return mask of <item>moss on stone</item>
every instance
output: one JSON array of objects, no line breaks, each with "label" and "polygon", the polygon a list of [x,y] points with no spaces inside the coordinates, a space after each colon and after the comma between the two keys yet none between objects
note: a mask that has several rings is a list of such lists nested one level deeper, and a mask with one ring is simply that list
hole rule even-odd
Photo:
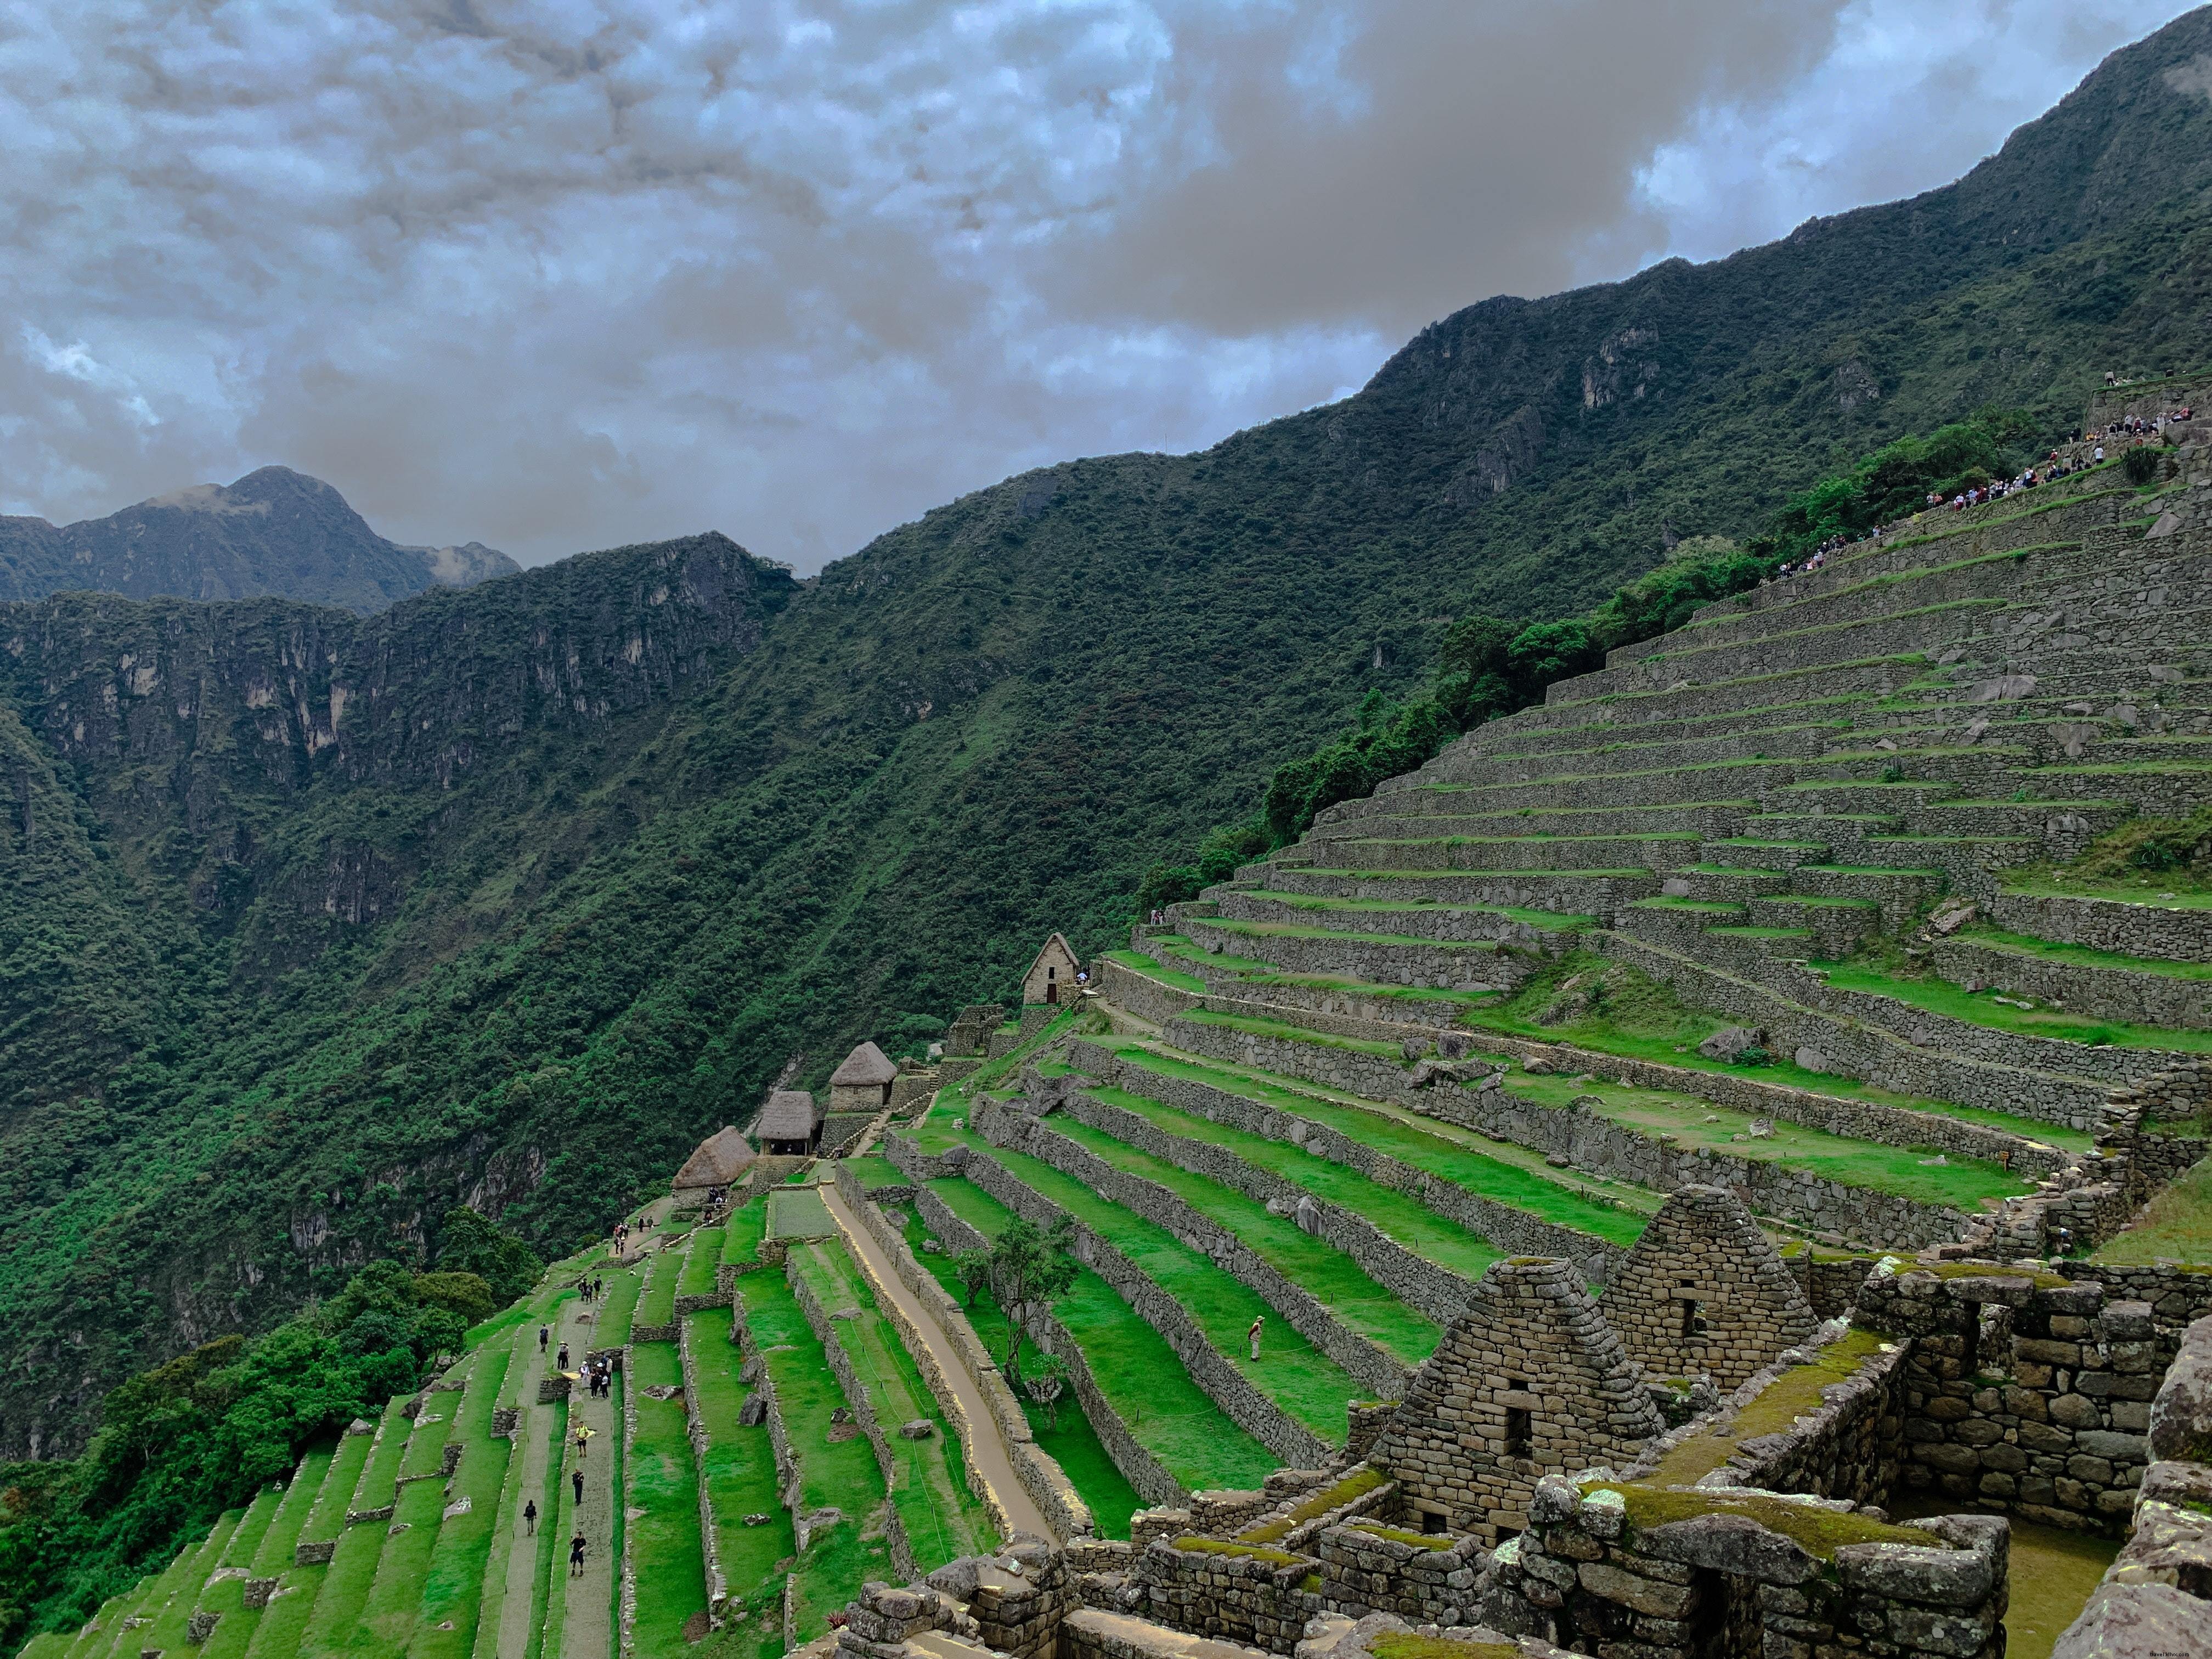
[{"label": "moss on stone", "polygon": [[1368,1651],[1377,1659],[1519,1659],[1519,1646],[1510,1642],[1490,1643],[1471,1642],[1406,1632],[1379,1632],[1368,1642]]},{"label": "moss on stone", "polygon": [[1172,1540],[1173,1547],[1182,1551],[1253,1559],[1279,1566],[1297,1565],[1310,1559],[1263,1546],[1238,1541],[1211,1539],[1194,1535],[1183,1535]]},{"label": "moss on stone", "polygon": [[1373,1468],[1365,1468],[1318,1491],[1282,1515],[1253,1525],[1237,1535],[1240,1541],[1258,1544],[1272,1544],[1300,1525],[1316,1519],[1387,1484],[1389,1477]]},{"label": "moss on stone", "polygon": [[1863,1543],[1886,1543],[1926,1548],[1948,1548],[1942,1540],[1919,1528],[1877,1522],[1856,1512],[1834,1510],[1768,1494],[1662,1486],[1640,1482],[1597,1483],[1584,1490],[1609,1489],[1623,1494],[1632,1534],[1712,1514],[1739,1514],[1795,1542],[1816,1559],[1827,1562],[1841,1547]]}]

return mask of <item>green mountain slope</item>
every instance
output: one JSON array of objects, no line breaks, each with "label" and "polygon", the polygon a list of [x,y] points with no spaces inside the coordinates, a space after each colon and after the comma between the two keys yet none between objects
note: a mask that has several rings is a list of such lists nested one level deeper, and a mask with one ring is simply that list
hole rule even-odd
[{"label": "green mountain slope", "polygon": [[1364,694],[1418,684],[1442,623],[1470,608],[1538,617],[1577,609],[1654,562],[1668,536],[1743,532],[1836,459],[1993,400],[2068,421],[2101,370],[2191,366],[2212,279],[2202,199],[2212,179],[2212,103],[2166,77],[2212,49],[2212,15],[2197,12],[2113,60],[1963,182],[1922,198],[1813,223],[1772,246],[1534,302],[1492,299],[1423,331],[1354,398],[1240,434],[1203,454],[1073,461],[963,497],[799,585],[716,536],[594,555],[468,591],[429,592],[368,619],[273,600],[140,603],[76,596],[0,607],[0,761],[8,780],[0,948],[36,977],[0,987],[0,1338],[15,1387],[0,1396],[0,1454],[76,1446],[105,1384],[215,1332],[264,1326],[374,1255],[423,1248],[448,1205],[472,1200],[552,1253],[597,1229],[709,1129],[744,1116],[793,1055],[808,1081],[898,1018],[1002,994],[1045,930],[1063,927],[1086,952],[1108,943],[1144,866],[1250,805],[1270,768],[1337,728]]}]

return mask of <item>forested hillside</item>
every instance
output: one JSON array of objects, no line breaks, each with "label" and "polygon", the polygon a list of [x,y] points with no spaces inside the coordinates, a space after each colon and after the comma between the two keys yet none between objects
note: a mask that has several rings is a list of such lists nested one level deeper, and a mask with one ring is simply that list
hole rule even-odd
[{"label": "forested hillside", "polygon": [[1076,460],[959,500],[799,585],[718,537],[593,555],[464,592],[433,592],[368,619],[270,599],[204,604],[68,598],[0,607],[0,750],[9,805],[0,852],[0,1316],[11,1388],[0,1396],[0,1454],[77,1446],[101,1390],[129,1371],[228,1330],[265,1328],[375,1255],[434,1249],[436,1218],[466,1200],[553,1255],[599,1226],[789,1065],[817,1081],[854,1041],[1002,994],[1048,927],[1093,951],[1116,930],[1142,871],[1212,824],[1251,812],[1271,769],[1341,727],[1364,696],[1419,686],[1445,624],[1473,609],[1524,618],[1573,611],[1656,562],[1672,538],[1746,532],[1831,464],[1992,402],[2021,407],[2057,431],[2104,368],[2145,373],[2196,362],[2212,287],[2202,193],[2212,182],[2212,103],[2168,73],[2212,51],[2212,16],[2196,13],[2124,54],[1956,186],[1814,224],[1766,248],[1538,301],[1490,299],[1423,331],[1354,398],[1240,434],[1203,454]]}]

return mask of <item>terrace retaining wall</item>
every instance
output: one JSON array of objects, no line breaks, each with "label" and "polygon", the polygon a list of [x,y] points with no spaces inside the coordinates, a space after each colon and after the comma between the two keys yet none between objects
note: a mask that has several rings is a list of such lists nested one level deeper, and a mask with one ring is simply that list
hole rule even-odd
[{"label": "terrace retaining wall", "polygon": [[827,1363],[877,1460],[887,1500],[882,1513],[892,1572],[902,1580],[913,1578],[918,1571],[896,1504],[890,1499],[898,1480],[897,1468],[867,1388],[858,1375],[842,1341],[836,1322],[830,1316],[797,1264],[787,1259],[787,1281],[807,1322],[823,1348]]}]

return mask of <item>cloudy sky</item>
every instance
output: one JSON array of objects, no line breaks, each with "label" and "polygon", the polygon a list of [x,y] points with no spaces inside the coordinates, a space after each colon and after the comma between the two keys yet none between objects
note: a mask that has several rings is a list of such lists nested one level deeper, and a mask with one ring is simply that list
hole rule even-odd
[{"label": "cloudy sky", "polygon": [[1420,325],[1497,291],[1535,295],[1778,236],[1809,215],[1923,190],[1963,172],[2118,46],[2186,9],[2167,0],[0,0],[0,510],[68,520],[274,461],[329,479],[386,534],[412,543],[482,539],[526,561],[712,527],[809,571],[928,507],[1022,469],[1078,453],[1200,447],[1242,425],[1346,394]]}]

